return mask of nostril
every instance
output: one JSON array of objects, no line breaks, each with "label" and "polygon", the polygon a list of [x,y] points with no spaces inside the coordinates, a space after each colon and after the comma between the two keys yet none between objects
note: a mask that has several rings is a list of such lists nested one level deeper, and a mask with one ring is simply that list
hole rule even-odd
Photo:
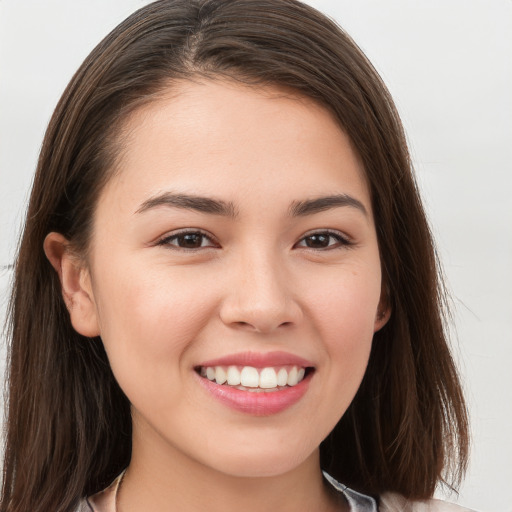
[{"label": "nostril", "polygon": [[262,333],[270,333],[276,329],[285,327],[288,329],[292,326],[300,323],[302,316],[301,308],[293,301],[282,301],[278,304],[270,301],[266,303],[256,300],[239,300],[235,297],[229,296],[222,304],[219,314],[220,318],[225,325],[244,330],[249,330]]},{"label": "nostril", "polygon": [[242,329],[254,331],[263,333],[272,331],[276,328],[292,327],[295,323],[287,321],[279,324],[275,328],[271,321],[267,323],[261,321],[252,323],[243,321],[234,321],[231,325]]},{"label": "nostril", "polygon": [[241,327],[247,328],[251,328],[252,329],[253,327],[250,323],[242,321],[236,321],[238,322],[234,322],[234,325]]}]

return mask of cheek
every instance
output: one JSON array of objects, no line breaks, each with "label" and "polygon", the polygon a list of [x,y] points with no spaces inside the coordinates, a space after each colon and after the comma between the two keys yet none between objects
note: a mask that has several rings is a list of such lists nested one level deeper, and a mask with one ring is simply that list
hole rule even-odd
[{"label": "cheek", "polygon": [[318,323],[332,335],[347,337],[362,333],[373,334],[374,326],[381,293],[381,277],[379,265],[361,264],[353,265],[349,268],[341,268],[321,276],[307,287],[308,303],[312,309],[312,315],[318,319]]},{"label": "cheek", "polygon": [[322,341],[331,369],[332,379],[342,379],[345,386],[351,382],[357,387],[365,372],[372,344],[376,314],[381,294],[380,267],[375,265],[367,266],[355,266],[346,272],[342,272],[318,283],[318,286],[311,287],[309,293],[310,314],[318,336]]},{"label": "cheek", "polygon": [[157,378],[169,383],[178,377],[179,364],[186,355],[189,345],[203,327],[212,313],[213,300],[201,291],[201,280],[186,272],[166,272],[156,269],[149,271],[138,265],[114,265],[95,280],[100,283],[95,292],[101,335],[114,373],[120,382],[128,379],[135,380],[136,377],[146,381],[149,375],[154,382]]}]

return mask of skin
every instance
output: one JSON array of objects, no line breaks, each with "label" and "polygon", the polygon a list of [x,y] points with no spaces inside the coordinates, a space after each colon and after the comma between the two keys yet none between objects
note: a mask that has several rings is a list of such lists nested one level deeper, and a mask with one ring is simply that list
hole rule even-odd
[{"label": "skin", "polygon": [[[359,387],[367,365],[374,332],[384,325],[389,315],[381,299],[381,267],[370,198],[362,166],[348,139],[327,110],[308,99],[277,88],[258,89],[223,81],[174,84],[171,92],[138,111],[126,124],[127,141],[118,170],[101,193],[95,213],[94,230],[86,262],[75,256],[62,236],[54,232],[46,238],[45,252],[59,274],[74,328],[83,335],[102,337],[114,374],[133,406],[133,456],[120,493],[118,510],[244,511],[277,510],[342,510],[347,506],[329,491],[322,481],[319,463],[319,445],[343,415]],[[202,362],[237,352],[268,352],[282,350],[314,362],[315,371],[306,394],[297,404],[275,415],[255,417],[230,408],[216,400],[199,385],[194,368]],[[151,206],[147,201],[168,192],[203,196],[230,203],[236,216],[219,215],[161,204]],[[348,195],[363,206],[343,205],[300,216],[289,215],[292,203],[334,195]],[[197,249],[179,247],[184,239],[168,238],[187,227],[207,234]],[[313,248],[311,234],[332,231],[342,238],[326,235]]]}]

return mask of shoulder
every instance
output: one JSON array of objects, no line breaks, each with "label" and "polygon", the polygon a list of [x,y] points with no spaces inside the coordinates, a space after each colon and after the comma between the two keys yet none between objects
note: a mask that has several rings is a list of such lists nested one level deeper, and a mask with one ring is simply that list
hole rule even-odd
[{"label": "shoulder", "polygon": [[467,508],[451,503],[439,500],[432,499],[430,500],[412,501],[406,500],[403,496],[393,493],[385,493],[379,497],[379,512],[476,512]]},{"label": "shoulder", "polygon": [[86,499],[85,499],[81,501],[80,502],[78,506],[75,510],[75,512],[93,512],[93,510]]},{"label": "shoulder", "polygon": [[80,502],[79,506],[75,512],[115,512],[115,502],[117,491],[121,483],[124,474],[124,470],[106,489]]},{"label": "shoulder", "polygon": [[477,512],[455,504],[433,499],[427,500],[412,501],[405,499],[402,495],[394,493],[385,493],[379,496],[378,501],[378,505],[373,498],[350,489],[336,480],[324,471],[323,474],[326,480],[339,492],[345,497],[349,504],[351,512]]},{"label": "shoulder", "polygon": [[342,484],[336,480],[326,472],[323,471],[324,478],[334,489],[343,495],[350,508],[350,512],[378,512],[377,503],[373,498],[355,491]]},{"label": "shoulder", "polygon": [[113,502],[111,492],[102,491],[102,492],[88,498],[82,500],[77,507],[74,512],[112,512],[115,510],[115,506]]}]

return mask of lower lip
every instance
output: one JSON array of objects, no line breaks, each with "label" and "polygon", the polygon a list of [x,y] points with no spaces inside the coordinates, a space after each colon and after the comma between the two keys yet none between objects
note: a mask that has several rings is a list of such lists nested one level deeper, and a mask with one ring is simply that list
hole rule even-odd
[{"label": "lower lip", "polygon": [[202,386],[215,398],[232,409],[251,415],[258,416],[267,416],[279,413],[290,407],[299,401],[307,391],[313,372],[310,372],[301,382],[294,386],[285,388],[279,391],[265,392],[253,392],[241,390],[235,388],[227,385],[220,385],[196,374]]}]

